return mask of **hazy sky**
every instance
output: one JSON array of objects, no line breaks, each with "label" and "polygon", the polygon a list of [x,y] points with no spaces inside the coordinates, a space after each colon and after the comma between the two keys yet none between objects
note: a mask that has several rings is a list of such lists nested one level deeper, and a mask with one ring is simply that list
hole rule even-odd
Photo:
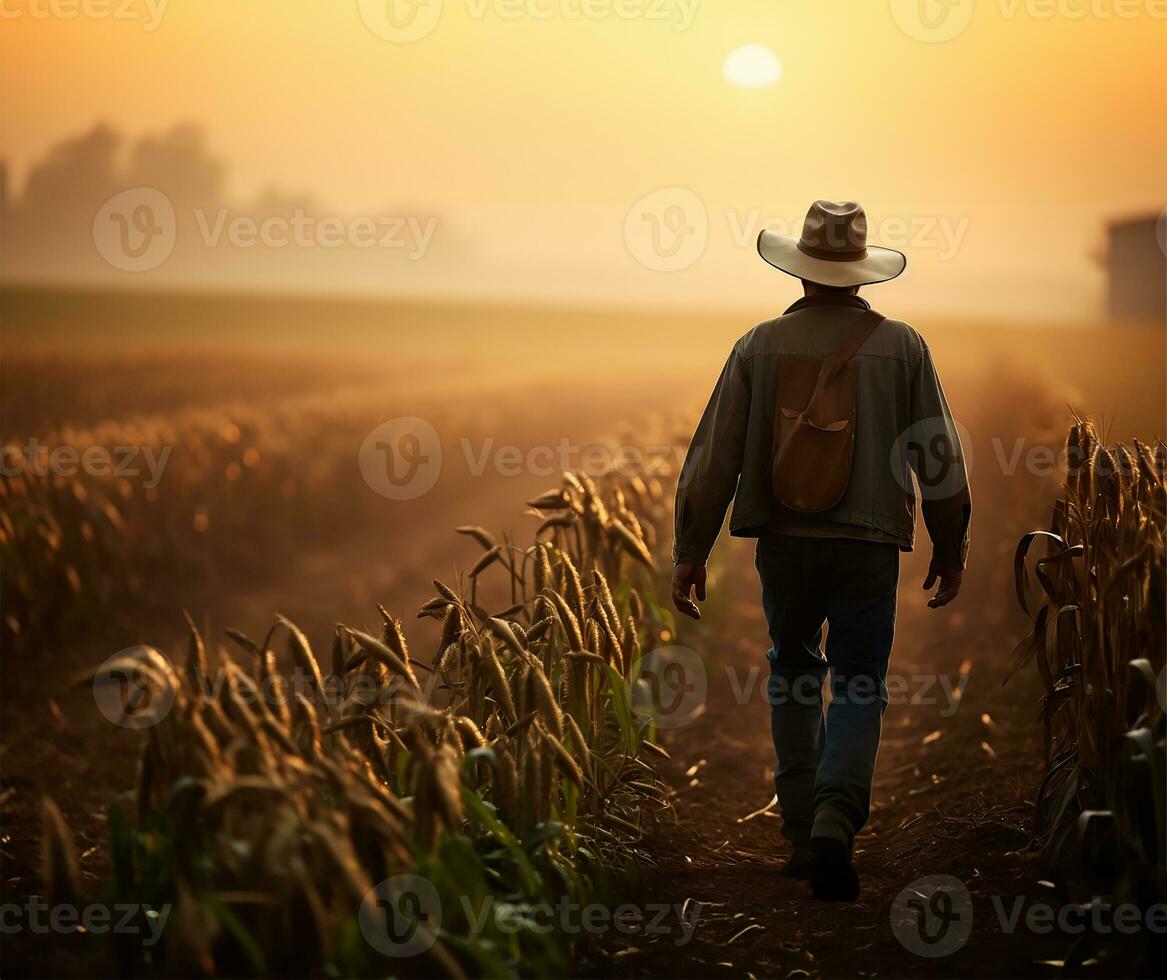
[{"label": "hazy sky", "polygon": [[[1167,182],[1167,0],[421,0],[94,0],[0,0],[2,151],[17,191],[28,168],[55,144],[104,120],[133,136],[196,120],[228,167],[228,184],[241,201],[269,186],[309,193],[339,213],[379,215],[387,208],[438,214],[475,242],[477,258],[449,282],[458,291],[605,301],[746,306],[786,299],[792,287],[755,257],[753,244],[761,224],[798,222],[813,198],[858,199],[868,210],[873,236],[909,253],[909,274],[892,295],[909,306],[953,312],[1087,317],[1099,309],[1102,281],[1095,257],[1106,217],[1163,209]],[[783,78],[768,88],[736,88],[722,76],[725,56],[746,43],[764,45],[781,58]],[[393,27],[425,36],[401,44]]]}]

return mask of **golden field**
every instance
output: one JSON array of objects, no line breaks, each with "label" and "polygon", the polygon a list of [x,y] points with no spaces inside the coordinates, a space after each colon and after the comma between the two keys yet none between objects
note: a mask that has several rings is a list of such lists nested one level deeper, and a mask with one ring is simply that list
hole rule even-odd
[{"label": "golden field", "polygon": [[[48,828],[67,828],[79,855],[76,880],[93,889],[119,873],[106,854],[105,810],[114,796],[142,783],[134,768],[142,737],[103,720],[78,678],[118,651],[148,643],[181,665],[203,644],[214,664],[228,628],[262,639],[278,612],[304,631],[290,646],[256,647],[273,673],[303,666],[303,648],[324,651],[341,635],[340,673],[372,636],[399,653],[396,616],[422,662],[448,648],[449,609],[479,626],[466,677],[487,645],[502,652],[512,694],[541,705],[539,745],[563,749],[552,809],[584,805],[582,770],[620,744],[618,681],[593,678],[589,704],[576,704],[555,658],[592,649],[626,669],[629,647],[677,639],[672,618],[651,599],[657,578],[613,538],[614,520],[659,556],[668,551],[670,482],[693,415],[699,410],[734,339],[753,323],[777,313],[657,313],[231,295],[95,293],[8,289],[3,296],[3,426],[7,468],[34,439],[48,473],[5,471],[3,552],[5,899],[39,889],[43,795],[56,801]],[[1156,329],[916,322],[932,347],[955,415],[972,436],[973,552],[965,594],[945,624],[904,611],[900,636],[923,668],[976,654],[979,669],[1004,672],[1025,620],[1011,604],[1011,557],[1019,535],[1043,524],[1065,473],[1058,458],[1073,412],[1095,415],[1104,444],[1167,433],[1164,332]],[[551,577],[579,625],[554,608],[501,612],[516,603],[514,568],[475,598],[471,572],[485,550],[504,540],[526,550],[550,511],[524,512],[523,502],[563,484],[565,469],[596,480],[596,501],[569,506],[598,517],[615,564],[552,528]],[[367,439],[383,423],[399,417],[423,418],[437,434],[442,463],[431,490],[411,499],[386,499],[361,466]],[[383,785],[405,797],[411,824],[418,797],[417,772],[446,765],[441,724],[421,741],[422,717],[404,738]],[[465,713],[492,743],[528,737],[511,730],[524,714],[487,681],[487,699]],[[549,617],[564,631],[543,660],[557,706],[524,671],[528,634]],[[751,588],[743,545],[720,547],[711,587]],[[651,759],[641,781],[615,767],[612,779],[633,783],[625,823],[640,801],[670,807]],[[609,472],[619,447],[658,488],[637,502]],[[470,817],[447,800],[420,839],[431,842]],[[79,460],[123,457],[136,472],[90,472],[53,452],[64,447]],[[457,590],[435,618],[412,618],[434,596],[433,577]],[[652,858],[649,827],[614,838]],[[593,600],[592,569],[611,579],[612,602]],[[552,816],[545,810],[513,817],[526,834]],[[489,528],[489,545],[450,532],[459,525]],[[40,947],[26,935],[18,947],[22,975]],[[717,637],[698,632],[685,641],[727,655]],[[906,563],[907,579],[922,578],[924,549]],[[610,639],[603,631],[630,614],[635,622]],[[522,641],[486,622],[517,623]],[[523,763],[534,744],[524,741],[511,752]],[[481,792],[494,801],[493,782],[479,772]],[[292,726],[263,741],[299,738]],[[549,780],[536,755],[530,778]],[[199,637],[191,652],[185,609]],[[505,967],[466,956],[484,972]],[[546,968],[563,968],[551,949]],[[590,717],[577,739],[569,729]],[[457,755],[474,749],[460,736]]]}]

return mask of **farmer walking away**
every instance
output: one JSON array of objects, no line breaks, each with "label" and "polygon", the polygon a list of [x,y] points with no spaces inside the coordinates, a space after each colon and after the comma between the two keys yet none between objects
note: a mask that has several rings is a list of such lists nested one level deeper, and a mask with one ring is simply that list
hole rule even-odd
[{"label": "farmer walking away", "polygon": [[[757,248],[765,262],[803,281],[805,295],[777,318],[760,323],[735,343],[694,435],[680,476],[675,507],[673,601],[679,611],[696,619],[706,594],[706,563],[732,498],[731,535],[757,538],[756,561],[770,638],[768,694],[776,755],[775,782],[785,836],[793,847],[784,873],[809,880],[817,898],[851,902],[860,892],[852,861],[853,838],[867,821],[883,712],[887,705],[886,677],[893,637],[900,552],[913,549],[916,497],[912,473],[920,480],[923,518],[934,549],[923,589],[939,585],[928,606],[942,608],[958,596],[966,560],[971,503],[960,442],[926,342],[909,324],[883,317],[858,295],[860,286],[893,280],[906,266],[904,254],[867,244],[866,216],[858,203],[818,201],[809,209],[800,240],[762,231]],[[832,698],[824,719],[822,686],[829,674]],[[946,471],[938,481],[932,465],[938,460]]]}]

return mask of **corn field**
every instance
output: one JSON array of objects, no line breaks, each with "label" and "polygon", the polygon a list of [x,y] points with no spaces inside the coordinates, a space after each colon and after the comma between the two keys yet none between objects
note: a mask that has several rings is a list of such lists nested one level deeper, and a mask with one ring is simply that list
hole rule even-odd
[{"label": "corn field", "polygon": [[[263,407],[227,402],[81,427],[36,431],[42,450],[40,460],[22,460],[21,439],[11,437],[2,450],[20,463],[0,474],[0,559],[5,569],[5,597],[0,636],[7,648],[24,650],[80,635],[115,620],[140,629],[143,618],[169,616],[184,604],[199,606],[208,589],[221,587],[224,569],[246,578],[271,565],[302,557],[305,547],[335,547],[337,535],[351,527],[380,529],[384,512],[354,466],[352,449],[382,419],[387,395],[381,389],[306,394]],[[46,446],[72,446],[78,458],[106,447],[132,447],[134,454],[125,461],[141,472],[119,476],[112,462],[107,472],[52,472]],[[346,523],[337,520],[337,510],[319,504],[343,498]],[[147,454],[158,472],[151,474],[145,463]],[[430,415],[440,425],[450,416]]]},{"label": "corn field", "polygon": [[[634,711],[632,697],[642,646],[667,636],[672,622],[651,597],[657,536],[669,516],[659,473],[599,480],[565,472],[562,484],[529,503],[542,522],[531,544],[521,548],[478,527],[457,528],[480,545],[483,553],[456,587],[434,580],[435,593],[417,615],[441,620],[441,638],[431,659],[412,655],[400,622],[383,609],[380,636],[338,625],[327,657],[320,658],[295,624],[279,616],[262,640],[229,630],[231,647],[210,651],[192,621],[185,664],[179,669],[156,650],[137,646],[85,680],[100,686],[133,677],[142,711],[159,713],[146,729],[135,791],[109,811],[113,901],[173,905],[177,925],[155,951],[132,946],[110,950],[122,971],[172,975],[542,975],[571,972],[576,940],[532,930],[502,931],[491,917],[477,921],[468,912],[483,902],[587,901],[630,872],[639,842],[670,809],[668,790],[655,774],[652,724]],[[361,937],[361,924],[395,876],[421,875],[440,898],[441,923],[417,957],[387,958]],[[52,801],[45,805],[46,885],[57,902],[82,890],[68,829]],[[511,602],[493,614],[482,606],[487,580]],[[281,670],[276,647],[286,645],[288,670]]]},{"label": "corn field", "polygon": [[[1067,441],[1068,474],[1063,494],[1054,507],[1051,530],[1030,532],[1021,539],[1014,558],[1017,598],[1035,626],[1016,652],[1014,670],[1032,659],[1044,687],[1041,712],[1045,745],[1045,775],[1036,800],[1052,849],[1068,875],[1083,874],[1147,903],[1167,896],[1167,756],[1164,751],[1164,689],[1167,504],[1167,448],[1162,441],[1152,448],[1140,442],[1108,448],[1101,443],[1093,423],[1077,419]],[[1045,543],[1048,555],[1033,563],[1034,586],[1025,560],[1033,545]]]},{"label": "corn field", "polygon": [[[351,470],[351,459],[340,460],[333,441],[337,432],[362,431],[350,410],[308,403],[280,412],[263,413],[242,407],[229,411],[196,410],[171,418],[152,417],[130,422],[107,422],[85,430],[67,428],[44,437],[46,443],[74,446],[79,456],[96,446],[146,447],[158,465],[168,464],[165,478],[155,484],[110,473],[63,475],[26,466],[0,476],[0,556],[6,568],[5,613],[0,627],[5,644],[17,645],[80,633],[112,615],[136,615],[164,607],[174,596],[159,597],[159,582],[181,580],[187,590],[211,578],[214,567],[254,568],[258,542],[268,557],[315,532],[307,502]],[[142,467],[140,450],[133,463]]]}]

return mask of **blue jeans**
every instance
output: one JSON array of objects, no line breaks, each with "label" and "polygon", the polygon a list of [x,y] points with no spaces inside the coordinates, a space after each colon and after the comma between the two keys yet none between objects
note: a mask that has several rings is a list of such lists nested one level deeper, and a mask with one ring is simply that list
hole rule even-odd
[{"label": "blue jeans", "polygon": [[[771,730],[776,753],[775,785],[783,819],[783,834],[796,846],[808,846],[811,837],[829,836],[849,846],[867,819],[883,714],[888,702],[886,675],[893,640],[899,560],[897,546],[851,539],[798,537],[768,533],[759,539],[755,558],[762,586],[762,601],[772,645],[767,655],[770,665],[767,693],[771,706]],[[824,720],[823,683],[829,672],[833,698]],[[828,626],[825,655],[821,645],[824,623]]]}]

